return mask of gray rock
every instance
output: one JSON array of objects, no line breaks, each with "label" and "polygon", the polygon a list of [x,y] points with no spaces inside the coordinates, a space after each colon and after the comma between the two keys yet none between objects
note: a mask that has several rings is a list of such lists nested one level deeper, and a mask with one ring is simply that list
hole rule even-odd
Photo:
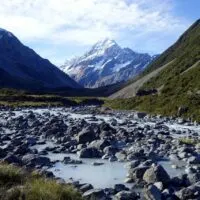
[{"label": "gray rock", "polygon": [[104,190],[100,189],[92,189],[87,191],[83,194],[83,198],[87,200],[106,200],[106,194],[105,196]]},{"label": "gray rock", "polygon": [[146,171],[143,176],[143,179],[146,183],[151,184],[149,183],[162,182],[164,184],[168,184],[170,180],[170,178],[168,174],[165,170],[161,165],[152,165],[152,167],[151,167],[147,170]]},{"label": "gray rock", "polygon": [[96,136],[94,132],[89,129],[85,129],[83,130],[79,133],[77,137],[78,143],[82,144],[86,144],[85,143],[94,141],[96,138]]},{"label": "gray rock", "polygon": [[101,153],[98,149],[93,147],[88,147],[90,148],[85,148],[83,149],[79,152],[78,153],[79,157],[82,158],[101,158],[102,154]]},{"label": "gray rock", "polygon": [[50,159],[46,157],[39,156],[31,154],[28,154],[24,156],[23,155],[22,160],[23,164],[31,167],[39,166],[43,167],[41,166],[50,166],[52,165]]},{"label": "gray rock", "polygon": [[190,164],[200,164],[200,156],[192,156],[188,158],[187,163]]},{"label": "gray rock", "polygon": [[161,191],[154,185],[149,185],[148,188],[147,187],[144,191],[144,199],[147,200],[161,200]]},{"label": "gray rock", "polygon": [[87,191],[93,189],[93,186],[90,184],[85,184],[83,185],[79,188],[81,192],[85,193]]},{"label": "gray rock", "polygon": [[137,200],[138,199],[138,195],[134,192],[128,191],[120,191],[122,192],[118,192],[115,196],[114,199],[117,200]]}]

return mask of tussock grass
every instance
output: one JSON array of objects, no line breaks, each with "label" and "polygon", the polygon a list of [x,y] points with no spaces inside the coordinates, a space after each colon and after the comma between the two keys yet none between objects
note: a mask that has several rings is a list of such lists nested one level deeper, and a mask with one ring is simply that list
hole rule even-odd
[{"label": "tussock grass", "polygon": [[70,185],[66,184],[60,184],[55,181],[56,180],[51,180],[41,176],[34,172],[33,173],[29,173],[18,167],[11,165],[4,164],[0,164],[0,200],[81,200],[82,198],[80,193]]}]

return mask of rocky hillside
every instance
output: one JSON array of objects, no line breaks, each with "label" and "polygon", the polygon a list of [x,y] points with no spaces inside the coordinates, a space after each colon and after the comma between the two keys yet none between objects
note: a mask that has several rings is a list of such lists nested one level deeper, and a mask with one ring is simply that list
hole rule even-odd
[{"label": "rocky hillside", "polygon": [[177,42],[168,49],[145,70],[142,75],[141,75],[131,82],[130,82],[122,89],[116,93],[112,95],[112,98],[120,98],[137,96],[134,100],[134,107],[139,108],[145,110],[153,111],[157,111],[166,114],[175,114],[179,108],[190,116],[192,112],[194,116],[195,115],[199,115],[199,112],[197,108],[200,104],[200,82],[199,84],[200,71],[200,20],[197,20],[178,40]]},{"label": "rocky hillside", "polygon": [[113,40],[106,39],[97,43],[84,55],[78,58],[76,58],[66,62],[61,68],[66,73],[80,84],[85,87],[93,88],[98,87],[114,84],[120,82],[126,81],[142,72],[145,68],[156,56],[151,57],[151,56],[147,54],[137,53],[128,48],[122,48]]},{"label": "rocky hillside", "polygon": [[14,88],[33,89],[50,88],[65,87],[71,87],[76,88],[81,87],[77,83],[68,76],[47,60],[42,58],[31,49],[23,45],[12,33],[7,31],[3,29],[0,29],[0,87],[9,87]]}]

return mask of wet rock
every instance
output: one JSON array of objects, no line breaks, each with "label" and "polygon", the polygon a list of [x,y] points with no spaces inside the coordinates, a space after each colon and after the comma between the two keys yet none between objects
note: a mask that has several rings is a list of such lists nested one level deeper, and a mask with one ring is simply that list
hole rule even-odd
[{"label": "wet rock", "polygon": [[6,151],[0,148],[0,159],[4,158],[6,155],[7,154]]},{"label": "wet rock", "polygon": [[61,161],[65,164],[76,164],[74,165],[78,164],[82,164],[83,163],[82,160],[76,160],[72,159],[69,157],[64,157],[63,161]]},{"label": "wet rock", "polygon": [[129,190],[125,185],[121,184],[115,184],[114,187],[115,193],[117,193],[123,191],[128,191]]},{"label": "wet rock", "polygon": [[83,194],[83,198],[87,200],[106,200],[106,196],[104,190],[100,189],[92,189],[87,191]]},{"label": "wet rock", "polygon": [[133,168],[137,167],[140,163],[140,161],[138,160],[134,160],[130,162],[125,166],[128,168]]},{"label": "wet rock", "polygon": [[109,159],[110,162],[114,162],[117,161],[117,157],[115,156],[111,156]]},{"label": "wet rock", "polygon": [[144,191],[144,199],[147,200],[161,200],[162,194],[161,196],[161,191],[154,185],[149,185]]},{"label": "wet rock", "polygon": [[95,166],[99,166],[104,165],[104,163],[98,162],[93,162],[92,165]]},{"label": "wet rock", "polygon": [[161,165],[153,165],[147,170],[146,170],[143,176],[143,179],[146,183],[151,184],[149,183],[162,182],[164,184],[168,184],[170,180],[170,178],[168,174],[165,170]]},{"label": "wet rock", "polygon": [[96,139],[96,136],[94,132],[89,129],[85,129],[83,130],[79,133],[77,137],[78,143],[83,144],[88,143],[86,142],[91,142]]},{"label": "wet rock", "polygon": [[115,155],[116,151],[117,153],[117,148],[110,146],[108,146],[104,148],[103,151],[105,154],[110,155]]},{"label": "wet rock", "polygon": [[133,179],[134,180],[141,181],[143,178],[144,174],[146,171],[147,170],[150,168],[146,166],[139,167],[141,166],[134,168],[135,169],[130,169],[129,172],[128,177]]},{"label": "wet rock", "polygon": [[142,112],[137,112],[135,116],[140,119],[143,119],[147,114],[148,113]]},{"label": "wet rock", "polygon": [[128,191],[122,191],[116,194],[114,199],[117,200],[137,200],[138,199],[138,195],[134,192]]},{"label": "wet rock", "polygon": [[190,164],[200,164],[200,156],[192,156],[188,158],[187,163]]},{"label": "wet rock", "polygon": [[3,162],[10,163],[8,164],[13,164],[22,165],[22,160],[16,156],[12,154],[8,154],[3,160]]},{"label": "wet rock", "polygon": [[116,156],[118,161],[125,161],[127,156],[126,153],[127,152],[122,151],[124,152],[119,152],[114,155]]},{"label": "wet rock", "polygon": [[101,140],[97,140],[90,143],[89,146],[90,147],[94,147],[100,150],[102,150],[106,147],[110,145],[110,142],[108,140],[102,139]]},{"label": "wet rock", "polygon": [[23,155],[22,160],[23,164],[27,166],[33,167],[38,166],[42,167],[43,166],[50,166],[52,165],[50,159],[46,157],[39,156],[31,154],[28,154],[24,156]]},{"label": "wet rock", "polygon": [[79,157],[82,158],[101,158],[102,154],[101,153],[98,149],[93,147],[88,147],[90,148],[85,148],[83,149],[79,152],[78,153]]},{"label": "wet rock", "polygon": [[87,191],[93,189],[93,186],[90,184],[85,184],[83,185],[79,188],[81,192],[85,193]]}]

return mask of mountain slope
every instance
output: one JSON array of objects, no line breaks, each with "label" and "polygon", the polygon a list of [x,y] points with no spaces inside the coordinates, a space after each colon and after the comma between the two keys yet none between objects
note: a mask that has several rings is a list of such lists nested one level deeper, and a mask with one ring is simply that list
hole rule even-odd
[{"label": "mountain slope", "polygon": [[[147,69],[138,77],[127,83],[127,85],[121,90],[113,95],[115,98],[136,96],[135,86],[137,81],[145,77],[152,72],[160,68],[159,74],[146,81],[141,85],[137,88],[145,89],[149,89],[163,87],[168,87],[166,85],[178,76],[184,71],[188,69],[200,59],[200,24],[200,20],[198,20],[179,38],[177,42],[168,49],[162,54],[153,62],[149,65]],[[160,69],[167,65],[167,67],[163,70]]]},{"label": "mountain slope", "polygon": [[137,53],[128,48],[122,48],[113,40],[105,39],[105,40],[97,42],[86,54],[81,57],[69,61],[64,65],[60,68],[80,84],[85,87],[89,87],[93,88],[103,86],[114,84],[120,82],[126,81],[135,76],[145,69],[145,67],[156,57],[151,57],[150,55]]},{"label": "mountain slope", "polygon": [[10,87],[28,89],[41,89],[45,88],[68,87],[74,87],[76,88],[81,87],[77,83],[51,63],[47,60],[42,58],[31,49],[25,46],[11,33],[3,29],[0,29],[0,69],[1,73],[0,78],[0,87]]},{"label": "mountain slope", "polygon": [[[176,114],[179,107],[186,108],[187,111],[185,115],[195,117],[199,116],[200,112],[200,84],[199,80],[200,76],[200,20],[197,20],[178,40],[175,44],[168,49],[162,54],[136,79],[129,83],[122,89],[116,93],[111,96],[113,98],[136,97],[132,99],[132,108],[140,109],[145,110],[152,112],[157,112],[163,114]],[[141,83],[143,84],[137,85],[138,81],[145,80],[143,79],[147,78],[147,80]],[[154,91],[158,91],[151,95],[145,95],[151,93],[147,91]],[[151,75],[152,73],[156,74],[148,79],[147,77]],[[136,91],[136,85],[138,86]],[[158,71],[158,73],[154,72]]]}]

